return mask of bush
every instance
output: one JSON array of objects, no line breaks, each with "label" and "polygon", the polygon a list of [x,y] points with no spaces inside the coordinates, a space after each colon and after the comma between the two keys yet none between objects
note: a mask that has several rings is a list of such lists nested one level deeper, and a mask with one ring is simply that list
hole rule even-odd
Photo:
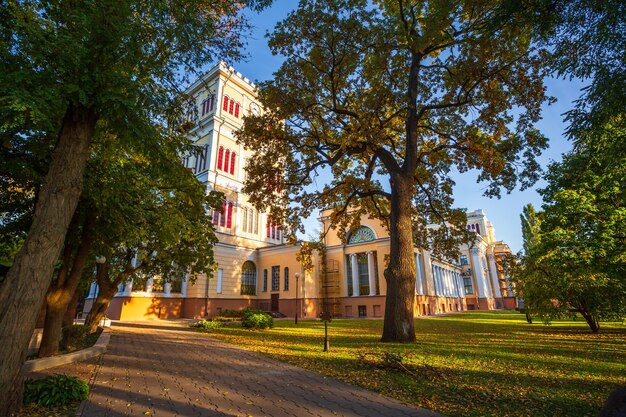
[{"label": "bush", "polygon": [[80,379],[72,376],[58,374],[35,380],[25,380],[24,403],[26,405],[33,403],[48,406],[60,406],[87,399],[89,394],[89,387],[87,383]]},{"label": "bush", "polygon": [[230,318],[243,318],[245,312],[241,310],[237,310],[227,309],[228,310],[224,310],[217,315],[217,317]]},{"label": "bush", "polygon": [[62,338],[60,344],[60,349],[66,351],[74,351],[80,349],[84,345],[84,341],[87,336],[89,330],[86,326],[82,325],[72,325],[63,327],[62,332]]},{"label": "bush", "polygon": [[268,313],[251,311],[246,313],[242,321],[242,326],[249,329],[265,329],[273,327],[273,319]]},{"label": "bush", "polygon": [[220,321],[205,320],[201,320],[191,326],[192,327],[201,329],[206,330],[216,329],[222,326]]}]

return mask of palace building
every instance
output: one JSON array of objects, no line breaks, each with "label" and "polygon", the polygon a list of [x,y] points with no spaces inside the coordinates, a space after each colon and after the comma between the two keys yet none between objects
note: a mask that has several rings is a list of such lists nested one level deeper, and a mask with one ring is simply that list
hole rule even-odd
[{"label": "palace building", "polygon": [[[320,221],[326,233],[324,253],[314,253],[312,270],[306,270],[296,258],[302,244],[286,245],[280,228],[269,215],[255,210],[242,191],[245,180],[245,164],[252,153],[236,142],[234,134],[241,126],[245,115],[259,113],[261,109],[255,98],[255,85],[231,68],[220,62],[190,86],[189,119],[194,126],[191,132],[201,152],[183,158],[183,162],[209,190],[220,190],[226,195],[222,213],[215,212],[212,219],[219,241],[213,249],[217,268],[210,280],[205,274],[192,278],[165,281],[156,277],[121,285],[107,312],[109,318],[123,320],[139,320],[149,318],[196,318],[211,317],[227,309],[257,308],[283,316],[317,317],[323,309],[342,317],[384,317],[386,285],[383,273],[390,243],[388,233],[378,220],[362,217],[360,229],[350,232],[343,241],[330,226],[327,212],[322,213]],[[496,240],[494,227],[481,209],[468,214],[468,228],[476,232],[476,243],[471,247],[460,247],[460,259],[454,262],[434,258],[428,251],[415,249],[416,268],[415,315],[428,315],[458,311],[515,308],[517,304],[502,266],[502,259],[511,252],[506,244]],[[84,307],[88,311],[97,293],[97,286],[93,283]]]}]

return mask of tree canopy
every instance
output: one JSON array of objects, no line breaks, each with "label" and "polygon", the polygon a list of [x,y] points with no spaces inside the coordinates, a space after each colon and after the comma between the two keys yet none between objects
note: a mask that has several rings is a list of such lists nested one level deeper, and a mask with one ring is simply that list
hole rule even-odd
[{"label": "tree canopy", "polygon": [[[487,182],[486,195],[499,196],[502,189],[509,191],[519,184],[526,188],[537,179],[539,170],[535,158],[546,145],[546,139],[532,126],[540,117],[540,105],[547,100],[543,85],[545,53],[533,46],[532,26],[515,13],[505,14],[499,2],[471,1],[390,1],[305,0],[268,36],[271,50],[287,58],[271,80],[261,84],[259,97],[266,111],[264,115],[247,118],[238,139],[258,154],[248,165],[249,180],[244,190],[251,195],[251,201],[261,208],[271,207],[273,217],[289,223],[294,230],[301,226],[300,219],[319,209],[332,208],[331,221],[343,233],[355,225],[363,212],[389,226],[391,241],[390,263],[385,273],[388,289],[383,340],[414,341],[413,298],[415,283],[414,245],[451,256],[465,236],[465,212],[453,207],[451,173],[478,170],[478,179]],[[314,182],[324,170],[332,176],[330,183],[318,188]],[[439,223],[443,227],[427,232],[428,223]]]},{"label": "tree canopy", "polygon": [[161,2],[113,1],[50,1],[25,0],[0,3],[0,138],[3,147],[12,147],[21,142],[40,139],[48,141],[51,152],[40,190],[37,194],[27,236],[4,281],[0,282],[0,339],[14,342],[0,351],[0,414],[9,414],[21,404],[21,366],[36,319],[82,190],[84,169],[90,152],[89,148],[97,130],[113,134],[118,140],[149,147],[154,137],[161,137],[164,143],[180,122],[183,104],[188,99],[182,94],[186,79],[217,58],[234,59],[240,56],[241,36],[249,26],[240,12],[245,6],[258,10],[269,4],[271,0]]}]

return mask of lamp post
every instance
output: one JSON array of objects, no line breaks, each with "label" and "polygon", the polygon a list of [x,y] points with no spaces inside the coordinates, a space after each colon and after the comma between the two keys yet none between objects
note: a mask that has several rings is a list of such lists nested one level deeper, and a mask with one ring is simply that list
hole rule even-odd
[{"label": "lamp post", "polygon": [[299,284],[299,280],[300,274],[301,273],[297,272],[294,274],[296,282],[295,293],[295,324],[298,324],[298,300]]}]

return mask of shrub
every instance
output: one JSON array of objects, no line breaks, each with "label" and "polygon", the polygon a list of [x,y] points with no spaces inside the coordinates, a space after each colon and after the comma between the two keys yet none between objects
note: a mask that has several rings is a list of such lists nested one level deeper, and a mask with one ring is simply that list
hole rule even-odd
[{"label": "shrub", "polygon": [[244,316],[242,322],[242,326],[249,329],[265,329],[273,327],[273,318],[269,314],[262,312],[247,312]]},{"label": "shrub", "polygon": [[220,327],[221,327],[221,322],[217,321],[209,320],[201,320],[191,326],[192,327],[201,329],[206,330],[216,329]]},{"label": "shrub", "polygon": [[221,317],[226,318],[226,317],[233,318],[242,318],[244,315],[244,311],[240,310],[236,310],[229,309],[225,310],[224,310],[217,315],[217,317]]},{"label": "shrub", "polygon": [[71,325],[63,327],[62,332],[62,338],[60,344],[61,350],[68,351],[72,351],[77,350],[84,345],[84,341],[87,336],[89,330],[86,326],[82,325]]},{"label": "shrub", "polygon": [[89,387],[86,382],[76,377],[60,374],[34,380],[25,380],[24,403],[27,405],[33,403],[48,406],[60,406],[87,399],[89,394]]}]

